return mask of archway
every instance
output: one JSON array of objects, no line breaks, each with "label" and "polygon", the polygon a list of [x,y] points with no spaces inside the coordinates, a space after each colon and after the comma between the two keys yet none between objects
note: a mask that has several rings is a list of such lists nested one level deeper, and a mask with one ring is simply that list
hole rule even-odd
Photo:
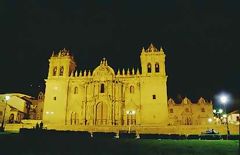
[{"label": "archway", "polygon": [[135,110],[130,110],[132,111],[127,111],[127,125],[136,125],[136,114]]},{"label": "archway", "polygon": [[183,117],[184,126],[185,125],[192,125],[192,118],[190,116],[187,116]]},{"label": "archway", "polygon": [[107,124],[108,108],[107,104],[105,103],[101,102],[97,104],[96,109],[96,125],[103,125]]}]

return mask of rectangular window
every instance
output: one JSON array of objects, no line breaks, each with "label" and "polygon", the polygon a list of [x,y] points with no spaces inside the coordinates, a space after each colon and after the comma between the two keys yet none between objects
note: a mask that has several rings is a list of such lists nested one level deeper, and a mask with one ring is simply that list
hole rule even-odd
[{"label": "rectangular window", "polygon": [[153,95],[152,98],[155,99],[156,99],[156,95]]},{"label": "rectangular window", "polygon": [[53,100],[56,100],[56,97],[53,97]]},{"label": "rectangular window", "polygon": [[100,93],[104,93],[104,84],[101,84],[100,87]]}]

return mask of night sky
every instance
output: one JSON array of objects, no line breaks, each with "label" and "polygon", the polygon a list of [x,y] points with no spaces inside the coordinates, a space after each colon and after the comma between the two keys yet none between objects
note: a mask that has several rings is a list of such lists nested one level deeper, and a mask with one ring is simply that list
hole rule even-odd
[{"label": "night sky", "polygon": [[[60,0],[56,1],[42,0],[26,0],[22,1],[14,0],[0,1],[0,65],[1,69],[0,78],[0,93],[19,92],[35,96],[40,90],[44,91],[45,87],[44,81],[47,77],[48,69],[48,61],[53,51],[57,52],[61,49],[66,48],[70,50],[74,56],[76,61],[78,70],[88,69],[92,70],[99,65],[101,58],[106,57],[109,65],[116,70],[124,68],[140,67],[140,55],[142,47],[147,48],[151,42],[158,48],[163,47],[166,55],[166,71],[168,75],[168,96],[174,99],[178,102],[179,98],[186,96],[195,102],[202,96],[207,99],[215,101],[213,96],[223,91],[231,93],[233,99],[229,109],[236,109],[239,104],[240,92],[240,57],[238,53],[240,51],[239,44],[239,12],[240,0],[167,0],[163,1],[159,0],[154,1],[148,0],[131,0],[117,2],[113,0],[93,0],[80,1]],[[214,105],[219,105],[216,101]]]}]

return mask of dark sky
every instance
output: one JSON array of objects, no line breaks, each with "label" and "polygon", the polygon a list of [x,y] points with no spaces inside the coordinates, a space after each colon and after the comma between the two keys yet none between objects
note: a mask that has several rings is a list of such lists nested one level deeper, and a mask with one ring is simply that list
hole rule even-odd
[{"label": "dark sky", "polygon": [[36,96],[38,91],[45,89],[44,80],[47,76],[48,68],[48,60],[53,50],[57,51],[64,48],[70,49],[75,57],[78,66],[78,70],[87,69],[93,70],[98,65],[101,58],[106,57],[110,66],[114,68],[140,67],[140,55],[142,47],[148,47],[151,42],[158,48],[163,46],[166,56],[166,69],[168,76],[168,96],[177,100],[177,96],[186,96],[195,101],[202,96],[209,100],[214,100],[214,95],[222,91],[230,92],[233,98],[232,107],[236,107],[239,103],[240,83],[239,31],[239,0],[186,0],[182,1],[176,0],[155,1],[147,0],[143,1],[139,0],[123,1],[117,2],[113,0],[93,0],[80,1],[60,0],[56,1],[42,0],[26,0],[22,1],[14,0],[0,1],[0,64],[1,68],[0,79],[0,93],[16,92],[20,92]]}]

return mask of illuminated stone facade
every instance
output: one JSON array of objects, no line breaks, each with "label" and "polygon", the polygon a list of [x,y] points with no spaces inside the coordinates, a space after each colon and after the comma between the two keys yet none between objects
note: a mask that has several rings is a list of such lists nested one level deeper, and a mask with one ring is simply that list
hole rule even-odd
[{"label": "illuminated stone facade", "polygon": [[101,60],[99,65],[94,69],[92,73],[89,71],[77,72],[75,60],[66,49],[62,50],[57,54],[52,55],[49,61],[49,69],[48,78],[46,81],[46,86],[43,117],[44,123],[49,124],[70,125],[68,124],[87,125],[111,125],[115,126],[132,125],[167,125],[168,121],[167,90],[166,84],[167,78],[165,71],[165,55],[162,48],[159,50],[151,44],[147,50],[143,48],[140,56],[141,64],[141,71],[138,69],[124,70],[115,72],[110,66],[105,58]]},{"label": "illuminated stone facade", "polygon": [[[91,126],[146,126],[185,125],[206,124],[209,117],[212,117],[212,103],[207,103],[202,99],[199,100],[199,104],[191,104],[188,99],[184,99],[182,104],[176,105],[173,100],[167,100],[167,76],[165,70],[165,55],[162,48],[159,50],[151,44],[146,50],[143,48],[140,56],[141,66],[141,70],[134,68],[115,72],[110,66],[105,58],[101,60],[99,65],[92,72],[86,70],[77,72],[75,60],[68,50],[64,49],[59,51],[57,54],[53,54],[49,60],[49,68],[48,77],[46,80],[46,85],[43,118],[44,124],[58,125]],[[200,112],[203,107],[206,112]],[[189,111],[185,111],[187,106]]]}]

